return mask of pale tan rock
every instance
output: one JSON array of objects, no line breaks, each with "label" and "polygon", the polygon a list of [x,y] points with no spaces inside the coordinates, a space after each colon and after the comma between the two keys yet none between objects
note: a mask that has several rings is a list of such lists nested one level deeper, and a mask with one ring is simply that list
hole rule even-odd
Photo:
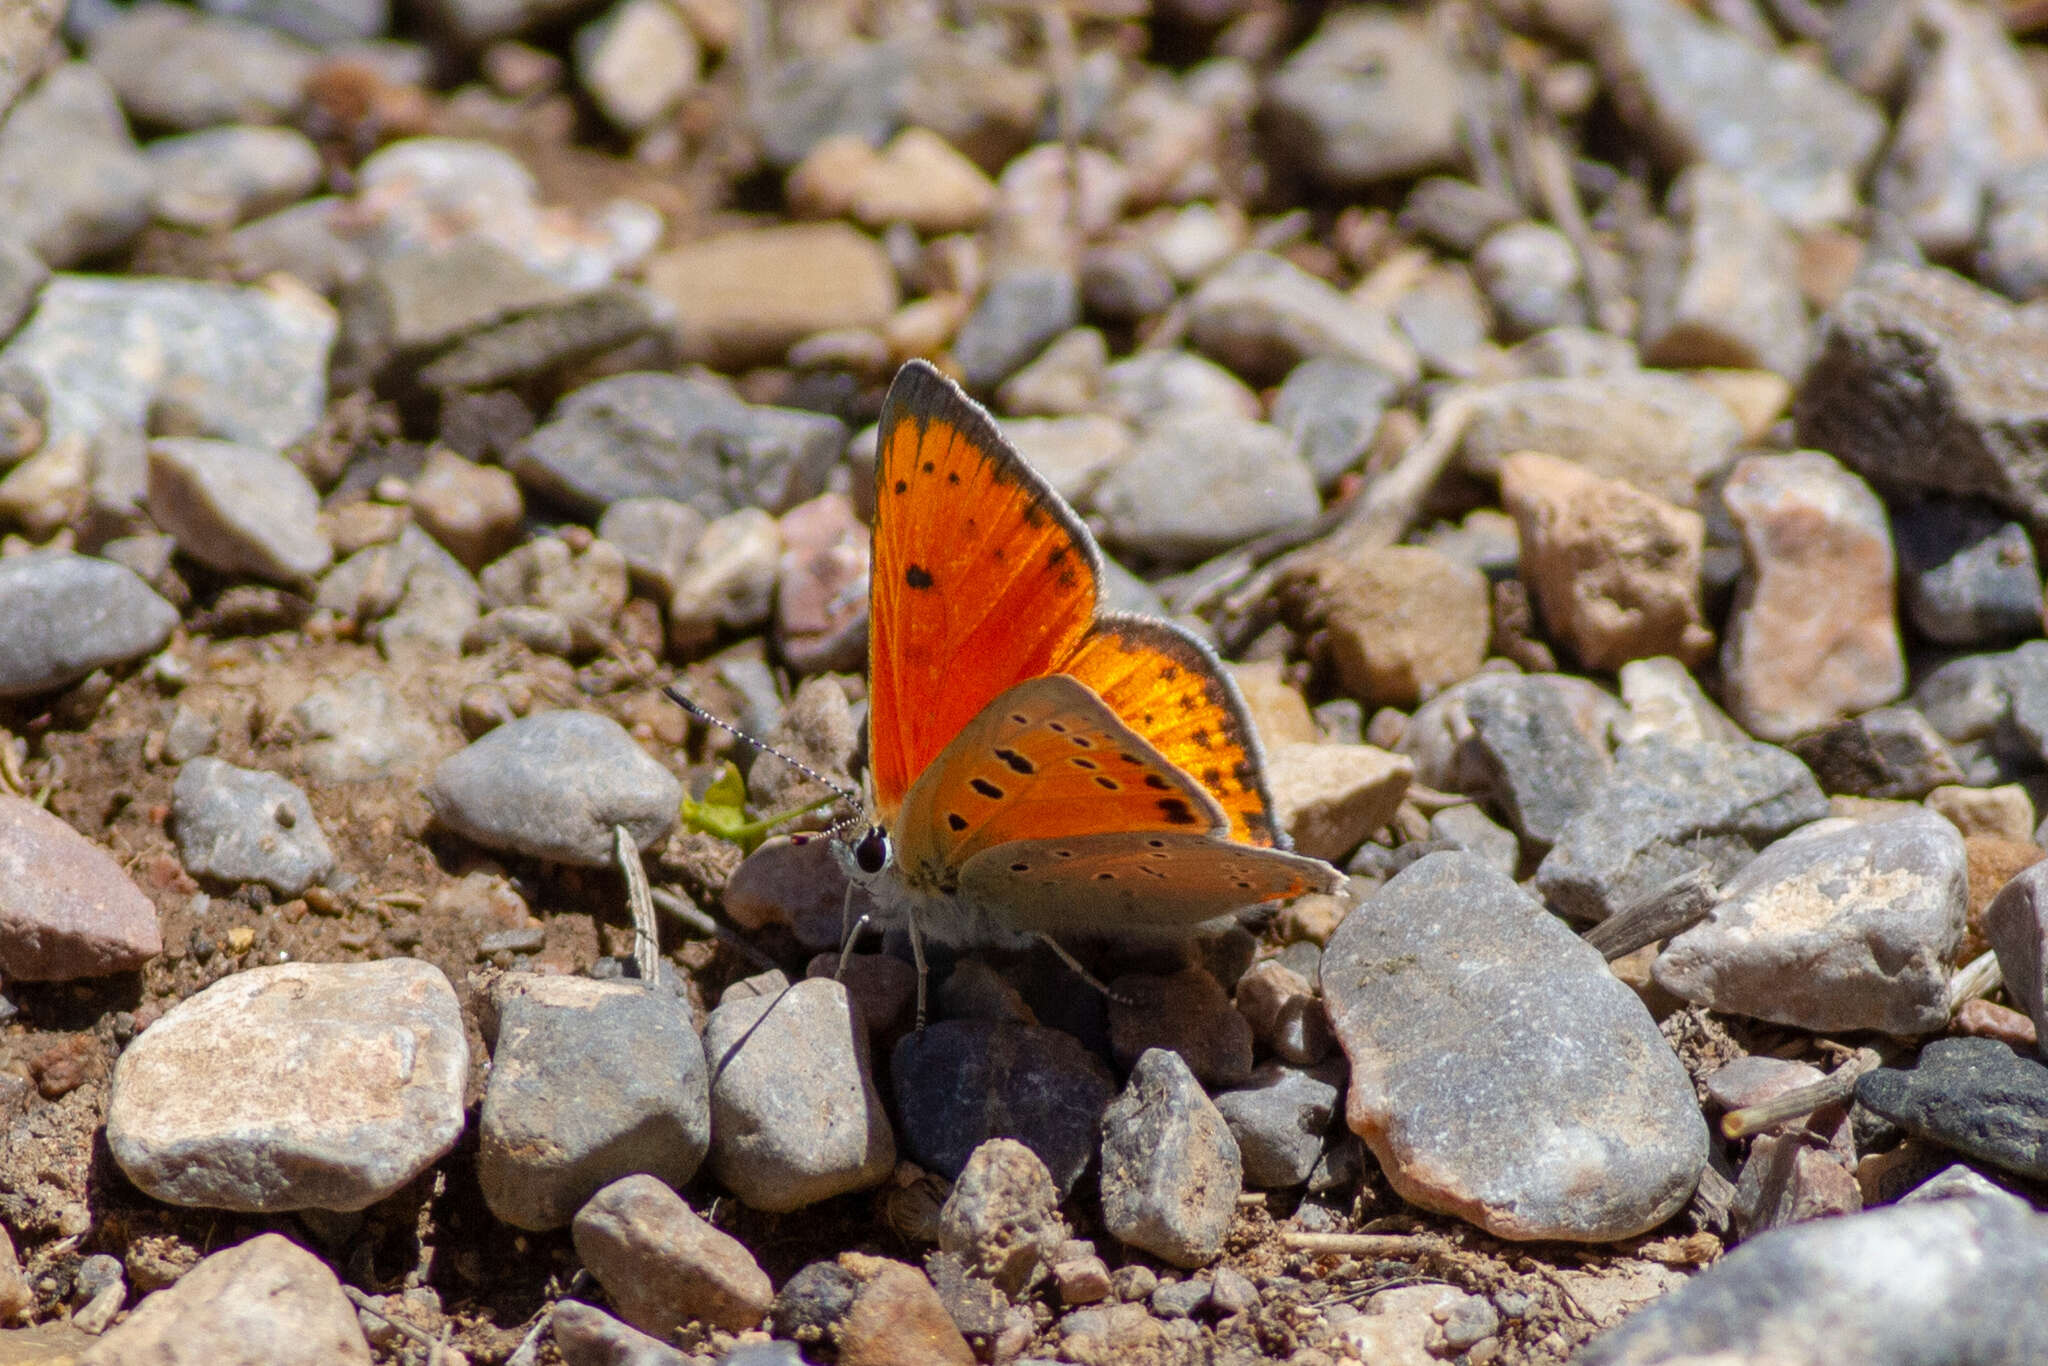
[{"label": "pale tan rock", "polygon": [[409,502],[417,522],[467,568],[476,571],[510,549],[515,542],[524,505],[517,481],[502,467],[477,465],[443,446],[432,448],[419,477],[411,485]]},{"label": "pale tan rock", "polygon": [[144,1299],[131,1315],[77,1358],[78,1366],[130,1366],[144,1362],[164,1366],[369,1366],[371,1355],[355,1313],[333,1272],[320,1260],[281,1235],[268,1232],[205,1258],[173,1285]]},{"label": "pale tan rock", "polygon": [[1501,499],[1516,521],[1522,544],[1522,573],[1533,586],[1547,628],[1590,669],[1608,671],[1636,659],[1670,655],[1690,667],[1705,658],[1714,641],[1702,618],[1700,568],[1705,536],[1704,518],[1617,480],[1603,479],[1566,460],[1532,451],[1509,456],[1501,471]]},{"label": "pale tan rock", "polygon": [[791,345],[809,334],[834,328],[881,326],[898,307],[897,277],[879,243],[842,223],[783,225],[728,233],[684,244],[650,260],[646,275],[648,286],[675,306],[686,359],[702,361],[724,370],[780,361]]},{"label": "pale tan rock", "polygon": [[1315,614],[1328,626],[1330,655],[1343,690],[1365,703],[1408,707],[1476,671],[1484,659],[1491,630],[1490,592],[1484,575],[1425,548],[1400,546],[1379,549],[1358,559],[1324,566],[1317,576]]},{"label": "pale tan rock", "polygon": [[1979,788],[1956,785],[1937,787],[1925,797],[1925,805],[1951,821],[1965,836],[1988,835],[2016,842],[2032,842],[2036,822],[2034,803],[2025,788],[2017,783],[1990,788]]},{"label": "pale tan rock", "polygon": [[1365,745],[1289,743],[1271,747],[1267,757],[1267,780],[1273,796],[1275,823],[1289,834],[1298,852],[1337,863],[1350,855],[1368,836],[1392,819],[1415,773],[1413,760]]},{"label": "pale tan rock", "polygon": [[1226,666],[1251,716],[1255,733],[1267,749],[1290,743],[1319,743],[1323,736],[1302,694],[1283,679],[1281,661],[1261,660]]}]

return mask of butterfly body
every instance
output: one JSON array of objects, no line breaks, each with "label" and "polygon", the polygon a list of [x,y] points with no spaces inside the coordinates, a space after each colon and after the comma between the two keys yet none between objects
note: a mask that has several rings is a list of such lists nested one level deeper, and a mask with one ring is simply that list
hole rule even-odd
[{"label": "butterfly body", "polygon": [[1021,945],[1040,935],[1176,936],[1260,902],[1336,887],[1340,879],[1328,865],[1287,852],[1273,825],[1256,736],[1236,690],[1206,644],[1173,624],[1097,611],[1100,553],[1078,517],[999,435],[990,417],[933,368],[914,361],[900,372],[884,405],[877,458],[870,629],[869,829],[844,854],[849,871],[866,886],[881,918],[958,947]]}]

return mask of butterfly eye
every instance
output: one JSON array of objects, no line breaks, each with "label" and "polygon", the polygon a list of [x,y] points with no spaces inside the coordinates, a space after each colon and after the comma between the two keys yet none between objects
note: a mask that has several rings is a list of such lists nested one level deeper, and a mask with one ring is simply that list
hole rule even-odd
[{"label": "butterfly eye", "polygon": [[855,864],[864,874],[878,874],[890,862],[891,846],[886,831],[880,826],[873,826],[863,835],[854,849]]}]

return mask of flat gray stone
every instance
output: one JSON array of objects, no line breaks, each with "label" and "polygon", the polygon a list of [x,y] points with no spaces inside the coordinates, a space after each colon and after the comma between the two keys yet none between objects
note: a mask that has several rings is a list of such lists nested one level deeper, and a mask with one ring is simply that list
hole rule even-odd
[{"label": "flat gray stone", "polygon": [[744,506],[779,514],[823,491],[827,471],[844,451],[849,434],[843,423],[819,414],[750,405],[708,380],[665,374],[633,373],[601,379],[568,395],[507,463],[525,484],[582,512],[596,514],[620,499],[657,496],[688,503],[713,520]]},{"label": "flat gray stone", "polygon": [[329,358],[339,323],[328,303],[304,289],[241,288],[198,281],[58,274],[45,285],[31,318],[0,352],[0,365],[20,365],[42,381],[51,397],[47,421],[50,438],[75,433],[92,441],[108,426],[141,433],[158,401],[173,403],[193,428],[220,439],[279,452],[310,432],[325,412]]},{"label": "flat gray stone", "polygon": [[1273,402],[1272,423],[1291,435],[1321,486],[1328,487],[1341,475],[1357,467],[1369,448],[1386,410],[1404,387],[1400,377],[1378,365],[1339,356],[1316,356],[1290,369]]},{"label": "flat gray stone", "polygon": [[1104,1224],[1114,1237],[1177,1266],[1192,1268],[1208,1264],[1221,1253],[1243,1184],[1241,1156],[1227,1123],[1177,1053],[1152,1048],[1139,1058],[1125,1090],[1110,1104],[1103,1118],[1101,1194]]},{"label": "flat gray stone", "polygon": [[1948,968],[1961,938],[1967,895],[1967,861],[1962,837],[1947,820],[1928,811],[1841,827],[1833,822],[1780,839],[1722,885],[1722,898],[1705,920],[1675,937],[1654,963],[1656,981],[1681,998],[1719,1010],[1820,1032],[1871,1029],[1899,1035],[1934,1033],[1948,1024]]},{"label": "flat gray stone", "polygon": [[1757,742],[1681,743],[1654,737],[1620,747],[1612,776],[1585,811],[1568,823],[1536,872],[1536,886],[1546,900],[1572,918],[1599,921],[1684,874],[1703,869],[1718,882],[1747,864],[1759,849],[1790,830],[1827,816],[1827,800],[1804,765],[1787,751]]},{"label": "flat gray stone", "polygon": [[1314,477],[1286,434],[1264,423],[1218,416],[1195,415],[1162,420],[1141,434],[1132,451],[1108,473],[1093,495],[1093,507],[1105,519],[1104,541],[1118,551],[1169,564],[1194,563],[1259,536],[1313,518],[1321,508]]},{"label": "flat gray stone", "polygon": [[107,1144],[123,1172],[151,1197],[175,1204],[251,1212],[305,1209],[360,1210],[397,1191],[451,1149],[462,1133],[469,1055],[457,996],[439,969],[416,959],[396,958],[361,964],[278,964],[233,974],[177,1004],[126,1048],[115,1066],[107,1118]]},{"label": "flat gray stone", "polygon": [[120,1366],[145,1361],[180,1366],[203,1359],[212,1366],[370,1366],[372,1356],[356,1314],[333,1271],[313,1254],[279,1233],[264,1233],[204,1258],[168,1287],[144,1298],[125,1320],[76,1356],[77,1366]]},{"label": "flat gray stone", "polygon": [[1334,11],[1310,40],[1288,58],[1267,84],[1263,112],[1283,153],[1328,186],[1346,191],[1449,167],[1463,159],[1460,134],[1464,78],[1445,45],[1423,25],[1395,12],[1359,8]]},{"label": "flat gray stone", "polygon": [[1442,852],[1415,861],[1354,909],[1332,935],[1321,961],[1321,982],[1334,1030],[1352,1066],[1346,1121],[1373,1151],[1396,1192],[1411,1203],[1466,1219],[1500,1237],[1600,1242],[1634,1236],[1660,1224],[1687,1201],[1707,1161],[1708,1135],[1689,1077],[1639,998],[1610,972],[1601,956],[1508,879],[1475,855]]},{"label": "flat gray stone", "polygon": [[1910,707],[1881,707],[1798,737],[1789,747],[1807,764],[1825,791],[1884,799],[1919,799],[1940,786],[1962,783],[1965,776],[1944,740],[1925,717]]},{"label": "flat gray stone", "polygon": [[484,846],[575,865],[599,867],[615,863],[613,827],[624,825],[642,850],[667,834],[675,826],[682,789],[676,777],[644,751],[617,722],[594,713],[553,710],[503,724],[437,766],[427,793],[437,820]]},{"label": "flat gray stone", "polygon": [[501,977],[492,987],[488,1036],[493,1060],[480,1113],[477,1175],[486,1203],[497,1218],[516,1227],[535,1231],[563,1227],[596,1191],[636,1171],[678,1187],[689,1181],[702,1161],[710,1141],[709,1084],[703,1049],[683,1003],[667,991],[642,983],[520,973]]},{"label": "flat gray stone", "polygon": [[1854,1361],[1875,1366],[1929,1366],[1930,1362],[1996,1366],[2048,1359],[2048,1308],[2037,1290],[2048,1276],[2048,1217],[2000,1200],[1966,1198],[1884,1208],[1779,1229],[1742,1245],[1680,1287],[1590,1342],[1573,1358],[1574,1366],[1658,1366],[1683,1360],[1765,1361],[1804,1366]]},{"label": "flat gray stone", "polygon": [[304,793],[288,780],[266,771],[243,769],[211,756],[194,758],[182,766],[172,792],[171,824],[187,872],[228,883],[261,882],[288,898],[325,879],[336,865],[333,853]]},{"label": "flat gray stone", "polygon": [[218,231],[300,200],[319,185],[323,168],[318,149],[306,135],[292,128],[228,125],[153,141],[143,151],[155,181],[154,206],[159,221],[195,231]]},{"label": "flat gray stone", "polygon": [[843,987],[827,978],[812,978],[773,996],[743,997],[723,1002],[710,1013],[703,1042],[712,1071],[712,1173],[751,1208],[786,1213],[834,1196],[879,1185],[895,1167],[897,1146],[871,1072],[866,1032]]},{"label": "flat gray stone", "polygon": [[1034,265],[1015,267],[992,280],[954,338],[953,353],[968,388],[987,393],[1045,350],[1048,344],[1080,320],[1080,293],[1077,279],[1071,271]]},{"label": "flat gray stone", "polygon": [[1244,1085],[1217,1094],[1213,1100],[1237,1142],[1241,1156],[1245,1184],[1255,1189],[1287,1189],[1305,1184],[1323,1152],[1346,1078],[1343,1064],[1333,1061],[1314,1068],[1302,1068],[1271,1060],[1258,1066]]},{"label": "flat gray stone", "polygon": [[[556,1303],[550,1314],[549,1333],[566,1366],[693,1366],[689,1357],[660,1339],[639,1331],[595,1306],[566,1298]],[[481,8],[487,0],[472,5],[465,0],[450,0],[441,8]]]},{"label": "flat gray stone", "polygon": [[2039,630],[2043,617],[2043,582],[2026,527],[1975,501],[1931,497],[1895,508],[1893,518],[1902,603],[1907,619],[1919,634],[1939,644],[1963,647],[1987,645],[2022,637]]},{"label": "flat gray stone", "polygon": [[1848,218],[1859,202],[1858,186],[1886,133],[1880,110],[1817,65],[1762,45],[1671,0],[1618,0],[1607,7],[1594,50],[1629,127],[1648,136],[1666,166],[1675,169],[1703,160],[1730,170],[1793,227],[1811,227]]},{"label": "flat gray stone", "polygon": [[150,443],[147,505],[152,520],[174,537],[180,550],[221,573],[252,576],[288,584],[301,583],[322,573],[332,561],[332,547],[319,522],[319,496],[303,472],[274,451],[235,443],[195,438],[163,438]]},{"label": "flat gray stone", "polygon": [[123,117],[113,92],[99,73],[80,61],[57,67],[13,105],[0,129],[0,235],[29,247],[46,263],[59,269],[123,249],[149,222],[154,182]]},{"label": "flat gray stone", "polygon": [[1243,253],[1204,281],[1188,299],[1188,329],[1195,346],[1231,370],[1254,381],[1278,379],[1303,360],[1330,357],[1377,366],[1405,385],[1418,379],[1421,367],[1414,351],[1385,311],[1362,303],[1279,256],[1255,251]]},{"label": "flat gray stone", "polygon": [[285,123],[301,108],[306,80],[318,59],[316,51],[270,28],[233,19],[217,18],[171,4],[146,4],[132,7],[94,30],[87,57],[119,94],[123,105],[137,121],[186,131],[232,122]]},{"label": "flat gray stone", "polygon": [[131,570],[111,561],[59,551],[47,551],[0,560],[0,698],[32,696],[66,686],[98,668],[138,658],[161,647],[178,623],[178,612]]},{"label": "flat gray stone", "polygon": [[1463,691],[1463,706],[1472,734],[1465,747],[1466,762],[1483,774],[1484,790],[1498,804],[1517,833],[1542,850],[1552,846],[1569,823],[1591,807],[1605,787],[1614,765],[1607,751],[1580,727],[1573,697],[1554,675],[1504,675],[1475,679]]}]

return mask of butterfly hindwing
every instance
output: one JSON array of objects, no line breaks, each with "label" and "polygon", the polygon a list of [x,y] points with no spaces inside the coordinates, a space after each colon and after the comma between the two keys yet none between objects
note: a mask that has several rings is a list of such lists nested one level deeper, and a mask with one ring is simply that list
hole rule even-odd
[{"label": "butterfly hindwing", "polygon": [[1071,677],[1053,675],[1024,681],[1004,692],[972,720],[915,781],[903,805],[895,833],[898,863],[912,883],[949,890],[960,868],[980,851],[997,845],[1091,834],[1152,831],[1217,836],[1228,834],[1228,817],[1202,787],[1121,722],[1094,693]]},{"label": "butterfly hindwing", "polygon": [[877,813],[892,825],[911,784],[991,701],[1016,683],[1052,672],[1087,634],[1095,615],[1099,554],[1077,516],[1001,437],[989,415],[929,365],[913,361],[901,370],[884,403],[878,441],[871,573],[869,753]]},{"label": "butterfly hindwing", "polygon": [[1248,846],[1217,837],[1173,831],[1106,833],[997,845],[968,860],[959,876],[960,897],[977,904],[1002,906],[1006,924],[1019,931],[1054,934],[1175,935],[1249,906],[1315,891],[1334,892],[1342,879],[1335,869],[1318,860],[1277,850]]},{"label": "butterfly hindwing", "polygon": [[1263,759],[1256,733],[1234,684],[1206,643],[1170,623],[1127,615],[1106,615],[1059,668],[1090,687],[1128,725],[1212,794],[1230,818],[1233,839],[1270,848],[1279,843],[1263,774]]}]

